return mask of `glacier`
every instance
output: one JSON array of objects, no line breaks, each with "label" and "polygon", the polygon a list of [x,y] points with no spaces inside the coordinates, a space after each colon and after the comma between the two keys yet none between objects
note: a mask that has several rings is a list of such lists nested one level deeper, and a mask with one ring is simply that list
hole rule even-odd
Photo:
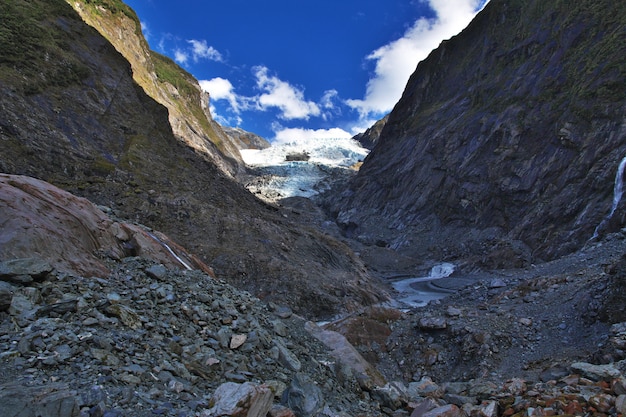
[{"label": "glacier", "polygon": [[[357,141],[350,138],[319,138],[277,143],[273,143],[270,147],[261,150],[251,149],[240,150],[243,159],[247,166],[251,168],[255,174],[254,178],[246,183],[246,187],[255,194],[270,200],[297,196],[304,197],[310,197],[322,191],[333,177],[353,172],[355,166],[367,156],[369,150],[361,146]],[[306,154],[309,158],[305,161],[287,161],[287,155]]]}]

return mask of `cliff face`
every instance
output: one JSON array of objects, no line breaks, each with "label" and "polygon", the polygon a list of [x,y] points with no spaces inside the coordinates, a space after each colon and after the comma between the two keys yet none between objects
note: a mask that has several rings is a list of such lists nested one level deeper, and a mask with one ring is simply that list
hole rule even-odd
[{"label": "cliff face", "polygon": [[262,203],[237,183],[200,149],[180,140],[173,130],[167,108],[157,102],[134,80],[131,65],[99,32],[84,23],[78,14],[63,0],[19,0],[0,3],[0,113],[0,172],[35,177],[109,208],[120,218],[138,222],[163,232],[213,267],[217,276],[266,299],[288,304],[304,315],[326,317],[379,298],[360,262],[347,246],[311,228],[299,226],[291,221],[292,214]]},{"label": "cliff face", "polygon": [[66,0],[80,15],[85,22],[99,31],[131,64],[134,79],[148,95],[168,109],[169,121],[174,133],[178,139],[207,156],[216,165],[225,172],[232,175],[236,174],[243,163],[237,147],[219,124],[213,120],[208,107],[209,95],[201,89],[198,82],[170,59],[151,50],[142,34],[139,21],[133,10],[117,0],[90,1],[86,0]]},{"label": "cliff face", "polygon": [[[370,242],[383,238],[393,248],[403,248],[414,255],[447,258],[469,256],[493,266],[530,261],[531,257],[552,258],[582,247],[610,211],[617,168],[626,151],[626,3],[607,1],[514,1],[492,0],[463,33],[444,43],[419,64],[383,130],[378,144],[366,159],[361,170],[334,209],[346,232]],[[622,227],[626,214],[621,206],[600,233]]]},{"label": "cliff face", "polygon": [[364,132],[354,136],[353,139],[361,143],[362,146],[370,150],[372,150],[377,143],[380,137],[382,130],[387,122],[389,115],[387,115],[379,120],[373,125]]}]

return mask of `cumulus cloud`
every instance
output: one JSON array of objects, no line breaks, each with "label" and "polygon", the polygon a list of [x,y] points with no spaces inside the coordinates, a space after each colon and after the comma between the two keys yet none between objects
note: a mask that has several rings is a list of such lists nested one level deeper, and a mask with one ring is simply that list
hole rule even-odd
[{"label": "cumulus cloud", "polygon": [[322,129],[290,128],[285,128],[279,125],[275,125],[274,128],[275,134],[274,143],[281,143],[300,142],[312,139],[340,139],[351,138],[353,135],[346,131],[340,128]]},{"label": "cumulus cloud", "polygon": [[415,70],[417,64],[427,56],[442,40],[447,39],[461,31],[473,18],[484,0],[422,0],[427,2],[436,15],[434,19],[420,18],[406,31],[402,38],[396,40],[373,51],[366,59],[375,62],[374,74],[367,84],[364,99],[351,99],[346,101],[347,105],[359,111],[361,117],[365,118],[372,114],[381,115],[390,111],[400,98],[410,76]]},{"label": "cumulus cloud", "polygon": [[306,100],[304,96],[304,91],[282,80],[275,76],[269,75],[269,69],[263,66],[254,67],[254,75],[256,79],[257,88],[264,92],[257,99],[257,104],[260,110],[266,110],[271,107],[279,108],[280,112],[279,117],[286,120],[301,119],[307,120],[312,116],[319,116],[321,112],[320,108],[315,102]]},{"label": "cumulus cloud", "polygon": [[206,40],[197,40],[193,39],[187,41],[191,46],[191,53],[194,61],[196,62],[201,59],[205,59],[218,62],[223,62],[223,58],[221,53],[213,47],[207,44]]},{"label": "cumulus cloud", "polygon": [[240,101],[238,96],[235,92],[232,84],[229,80],[219,77],[217,77],[210,80],[200,80],[199,83],[203,90],[209,93],[211,100],[226,100],[230,105],[231,110],[235,113],[239,114],[241,110]]},{"label": "cumulus cloud", "polygon": [[181,64],[183,64],[187,63],[189,57],[187,53],[185,51],[178,49],[177,48],[174,52],[174,57],[175,61]]}]

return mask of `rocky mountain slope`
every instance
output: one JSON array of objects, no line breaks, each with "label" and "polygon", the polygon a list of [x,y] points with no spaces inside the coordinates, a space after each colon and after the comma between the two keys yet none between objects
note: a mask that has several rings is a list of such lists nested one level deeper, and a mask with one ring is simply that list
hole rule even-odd
[{"label": "rocky mountain slope", "polygon": [[462,33],[441,45],[419,64],[381,133],[379,141],[356,177],[340,198],[333,196],[330,205],[346,233],[369,245],[379,241],[414,258],[447,259],[464,258],[475,264],[487,267],[522,265],[532,261],[551,259],[583,247],[601,223],[600,234],[620,229],[625,222],[623,201],[609,221],[604,221],[611,210],[616,172],[626,152],[626,6],[623,2],[601,1],[512,1],[492,0]]},{"label": "rocky mountain slope", "polygon": [[133,78],[149,96],[168,109],[169,122],[177,138],[208,157],[217,166],[228,174],[235,175],[242,167],[242,160],[234,140],[212,118],[209,112],[209,95],[201,89],[196,79],[181,68],[170,59],[151,50],[142,34],[140,23],[134,11],[121,2],[112,0],[96,1],[71,0],[67,2],[80,14],[84,21],[98,30],[131,64]]},{"label": "rocky mountain slope", "polygon": [[[153,99],[132,77],[139,72],[97,31],[85,23],[65,1],[19,1],[1,3],[0,43],[0,172],[39,178],[108,208],[120,218],[141,223],[165,233],[213,268],[217,276],[267,299],[281,299],[289,294],[288,301],[295,310],[309,317],[329,317],[378,300],[381,293],[372,286],[371,279],[361,262],[347,246],[321,231],[293,223],[298,214],[262,203],[232,179],[212,154],[202,150],[214,146],[207,141],[201,146],[190,145],[198,136],[180,140],[185,130],[197,122],[185,118],[186,127],[178,132],[171,111]],[[100,16],[107,22],[118,22],[123,30],[130,32],[127,8],[115,9],[116,1],[84,3],[92,18]],[[150,88],[161,88],[154,95],[174,97],[170,82],[160,82],[158,76]],[[189,76],[167,61],[168,80],[183,79]],[[200,100],[200,91],[183,83],[175,89],[184,91]],[[181,118],[190,111],[185,102],[174,101],[181,106]],[[150,60],[145,66],[158,65]]]}]

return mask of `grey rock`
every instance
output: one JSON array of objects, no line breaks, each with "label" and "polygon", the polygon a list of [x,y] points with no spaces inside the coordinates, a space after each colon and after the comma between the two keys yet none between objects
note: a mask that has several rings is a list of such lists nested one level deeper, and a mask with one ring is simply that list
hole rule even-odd
[{"label": "grey rock", "polygon": [[382,387],[376,387],[371,391],[371,396],[378,401],[385,407],[395,410],[400,409],[403,405],[407,403],[407,388],[400,382],[396,381],[389,383]]},{"label": "grey rock", "polygon": [[445,318],[441,317],[424,317],[419,320],[418,325],[420,329],[425,330],[442,330],[447,328],[447,322]]},{"label": "grey rock", "polygon": [[12,298],[15,291],[15,287],[9,283],[0,280],[0,311],[6,311],[10,307]]},{"label": "grey rock", "polygon": [[313,416],[323,409],[324,405],[324,401],[321,389],[305,374],[299,373],[295,376],[287,390],[283,393],[282,399],[282,403],[294,411],[298,417],[308,417]]},{"label": "grey rock", "polygon": [[[421,414],[422,417],[465,417],[466,413],[457,406],[452,404],[448,404],[431,410],[425,413]],[[416,415],[412,414],[411,417],[419,417],[420,415]]]},{"label": "grey rock", "polygon": [[289,349],[280,342],[275,340],[275,346],[278,350],[279,355],[278,356],[278,361],[284,366],[293,371],[298,372],[302,368],[302,364],[296,355],[292,353]]},{"label": "grey rock", "polygon": [[37,417],[41,416],[52,417],[79,417],[79,409],[77,397],[75,392],[68,389],[66,385],[62,384],[51,384],[43,386],[25,386],[17,384],[0,386],[0,409],[3,417]]},{"label": "grey rock", "polygon": [[32,282],[41,280],[47,276],[53,269],[47,261],[36,258],[21,258],[0,262],[0,280],[20,284],[27,284]]},{"label": "grey rock", "polygon": [[241,384],[231,382],[227,382],[219,386],[214,393],[211,402],[212,407],[201,414],[202,417],[236,416],[259,417],[265,417],[271,408],[273,397],[271,390],[266,386],[262,385],[258,385],[248,382]]},{"label": "grey rock", "polygon": [[585,377],[595,381],[610,381],[619,377],[622,376],[620,371],[614,366],[610,364],[604,365],[595,365],[583,362],[572,363],[571,367],[572,371],[579,373]]},{"label": "grey rock", "polygon": [[153,265],[147,268],[145,271],[147,275],[158,280],[163,280],[165,279],[167,274],[167,270],[163,265],[159,264],[155,265]]}]

